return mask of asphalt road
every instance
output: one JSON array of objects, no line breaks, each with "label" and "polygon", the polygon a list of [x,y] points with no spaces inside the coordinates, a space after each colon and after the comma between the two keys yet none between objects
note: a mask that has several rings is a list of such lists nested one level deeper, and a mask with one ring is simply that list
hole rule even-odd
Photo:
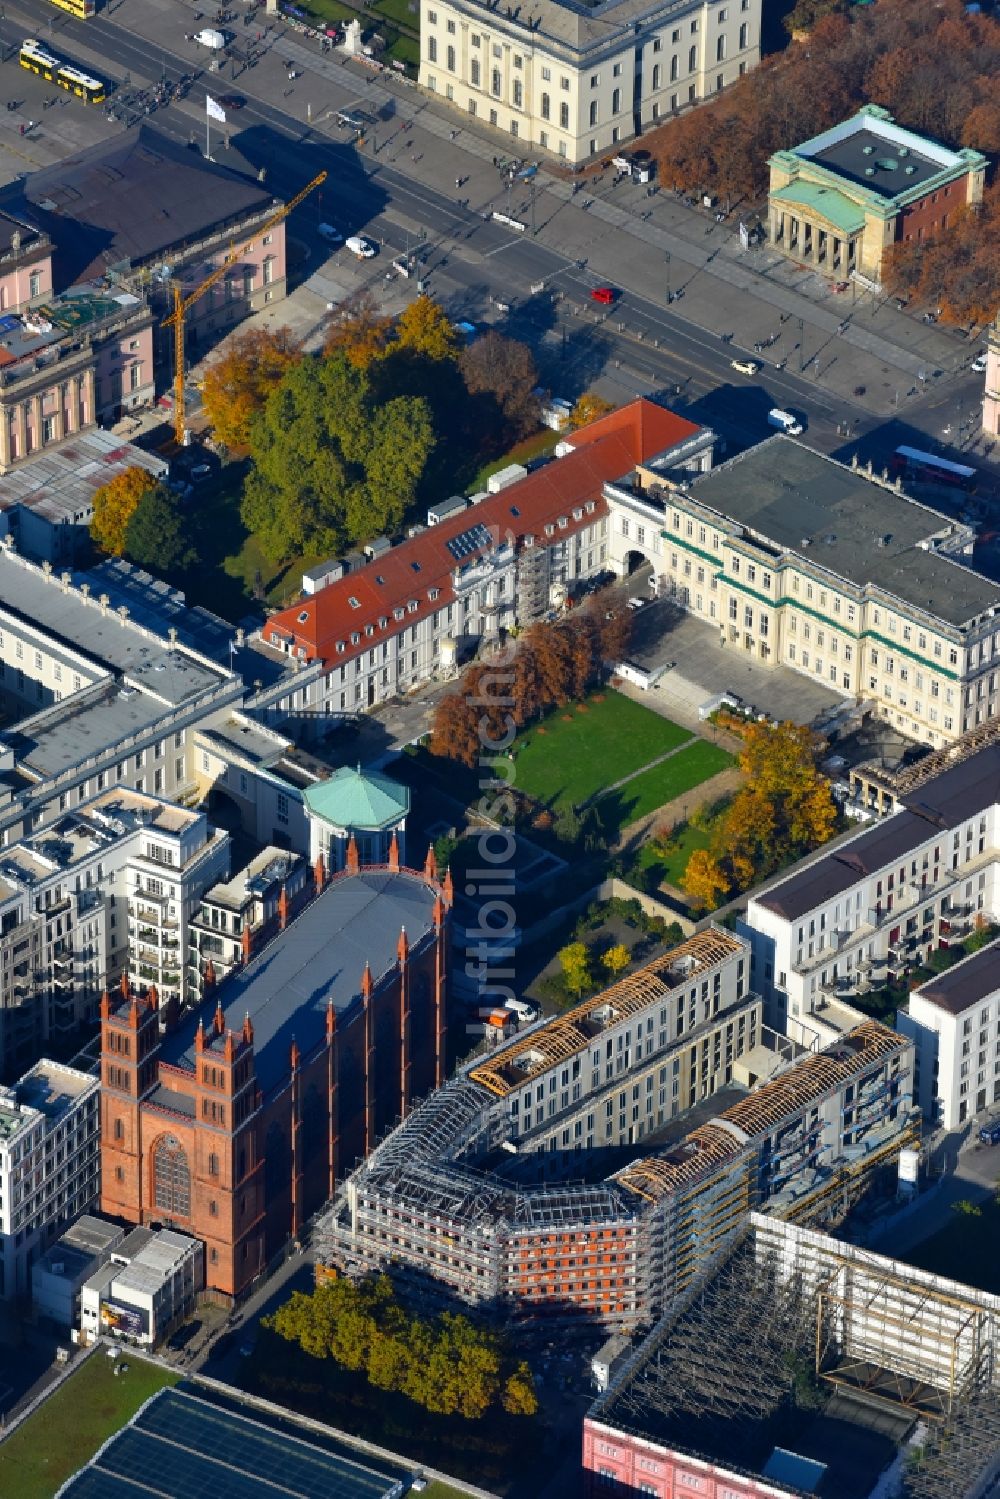
[{"label": "asphalt road", "polygon": [[[421,127],[408,124],[428,106],[414,90],[402,91],[372,132],[368,152],[358,151],[330,120],[335,108],[365,108],[365,91],[349,68],[310,82],[312,125],[294,116],[303,110],[300,95],[281,108],[265,95],[294,95],[296,87],[280,88],[288,60],[269,51],[256,66],[211,74],[205,51],[183,41],[194,13],[178,0],[168,30],[176,46],[136,34],[138,10],[123,3],[86,23],[73,22],[43,0],[19,0],[6,7],[6,31],[32,30],[72,56],[98,52],[106,74],[123,85],[199,72],[189,99],[150,116],[155,128],[186,144],[204,142],[203,91],[242,93],[247,102],[227,127],[233,144],[279,194],[290,194],[323,167],[331,182],[297,211],[290,230],[318,254],[327,252],[314,227],[325,219],[348,233],[362,229],[381,242],[385,254],[359,269],[376,291],[393,256],[425,241],[425,281],[454,315],[494,322],[534,345],[546,383],[558,393],[574,394],[599,380],[622,397],[660,391],[679,409],[715,428],[731,452],[765,436],[767,409],[780,404],[805,418],[809,443],[841,457],[855,451],[881,464],[895,445],[908,440],[946,450],[981,396],[981,378],[944,375],[925,393],[913,378],[883,365],[883,415],[874,414],[870,403],[824,386],[823,370],[853,357],[838,337],[762,302],[753,324],[758,336],[778,336],[765,370],[753,380],[732,370],[731,361],[745,350],[698,325],[704,309],[704,273],[724,247],[722,236],[673,201],[657,206],[664,223],[684,237],[665,269],[660,256],[577,206],[542,187],[536,205],[539,233],[519,235],[483,218],[491,206],[506,207],[498,177],[476,160],[467,196],[432,184],[444,158],[468,162],[455,147],[432,138],[427,154],[407,151]],[[613,308],[598,307],[589,294],[615,274],[620,296]],[[337,269],[357,280],[358,269],[342,249]],[[149,7],[149,28],[164,31],[162,7]],[[664,306],[664,277],[684,299]],[[735,305],[750,306],[754,299],[730,287]],[[238,47],[256,31],[236,26]],[[218,134],[213,154],[224,163],[225,150]],[[497,314],[497,301],[510,305],[510,314]]]}]

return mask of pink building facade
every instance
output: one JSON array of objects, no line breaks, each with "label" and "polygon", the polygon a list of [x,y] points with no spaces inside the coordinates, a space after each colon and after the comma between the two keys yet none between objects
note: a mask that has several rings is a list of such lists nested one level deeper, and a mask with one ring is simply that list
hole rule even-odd
[{"label": "pink building facade", "polygon": [[798,1499],[798,1492],[761,1478],[739,1473],[716,1464],[680,1452],[587,1418],[584,1423],[583,1442],[584,1499],[602,1499],[612,1494],[628,1499],[646,1495],[651,1499]]},{"label": "pink building facade", "polygon": [[1000,437],[1000,313],[991,325],[988,335],[987,351],[987,363],[985,375],[984,410],[983,428],[991,437]]}]

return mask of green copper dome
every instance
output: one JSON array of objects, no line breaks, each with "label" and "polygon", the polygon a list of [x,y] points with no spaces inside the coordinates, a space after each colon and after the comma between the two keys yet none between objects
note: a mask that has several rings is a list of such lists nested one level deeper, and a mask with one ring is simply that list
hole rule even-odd
[{"label": "green copper dome", "polygon": [[340,767],[327,779],[307,788],[304,794],[307,807],[311,814],[338,828],[365,831],[376,831],[396,824],[408,814],[410,802],[410,790],[377,771],[363,770],[359,767]]}]

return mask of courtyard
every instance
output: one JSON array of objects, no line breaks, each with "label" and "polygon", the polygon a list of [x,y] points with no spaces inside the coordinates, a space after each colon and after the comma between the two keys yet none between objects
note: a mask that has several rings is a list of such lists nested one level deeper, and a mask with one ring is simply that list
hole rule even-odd
[{"label": "courtyard", "polygon": [[607,833],[613,837],[624,827],[715,776],[733,763],[733,756],[718,745],[701,738],[661,714],[610,688],[556,710],[521,734],[512,747],[514,788],[554,813],[595,808]]}]

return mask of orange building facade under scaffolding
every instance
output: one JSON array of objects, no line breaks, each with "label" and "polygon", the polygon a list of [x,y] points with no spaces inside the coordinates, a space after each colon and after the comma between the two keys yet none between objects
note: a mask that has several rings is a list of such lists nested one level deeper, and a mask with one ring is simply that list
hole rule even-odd
[{"label": "orange building facade under scaffolding", "polygon": [[160,1010],[155,989],[140,995],[126,988],[102,999],[101,1011],[101,1094],[102,1212],[140,1224],[168,1224],[200,1238],[205,1244],[205,1286],[224,1299],[237,1299],[333,1191],[335,1183],[420,1096],[444,1081],[451,878],[439,883],[431,853],[423,871],[401,868],[394,842],[386,865],[359,867],[356,848],[349,848],[346,870],[329,880],[318,864],[312,888],[296,910],[284,901],[279,934],[218,986],[207,972],[206,1000],[184,1018]]}]

